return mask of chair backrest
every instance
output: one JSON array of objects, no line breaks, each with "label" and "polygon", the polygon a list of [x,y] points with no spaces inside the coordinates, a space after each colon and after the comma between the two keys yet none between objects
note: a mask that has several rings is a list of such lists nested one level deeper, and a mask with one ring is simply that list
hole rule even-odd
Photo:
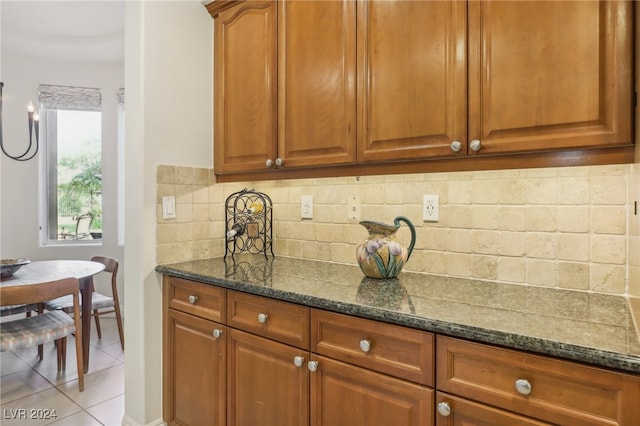
[{"label": "chair backrest", "polygon": [[76,227],[75,238],[78,239],[88,237],[90,234],[90,230],[91,226],[94,216],[92,213],[87,213],[80,215],[77,219],[76,223]]},{"label": "chair backrest", "polygon": [[109,257],[99,256],[94,256],[90,260],[104,264],[105,266],[104,272],[110,273],[111,275],[112,293],[114,298],[118,303],[117,288],[117,276],[119,264],[117,259]]},{"label": "chair backrest", "polygon": [[3,305],[13,305],[39,303],[44,301],[71,294],[77,300],[79,296],[79,283],[77,278],[65,278],[57,280],[36,284],[29,284],[9,286],[0,286],[0,300]]}]

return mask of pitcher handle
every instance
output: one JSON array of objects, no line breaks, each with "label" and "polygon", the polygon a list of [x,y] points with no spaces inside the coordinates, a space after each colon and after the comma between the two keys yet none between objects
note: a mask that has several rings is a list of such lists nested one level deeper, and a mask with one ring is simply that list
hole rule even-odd
[{"label": "pitcher handle", "polygon": [[397,228],[400,226],[399,222],[403,222],[409,227],[411,234],[411,241],[409,247],[408,246],[407,261],[408,261],[410,257],[414,247],[416,240],[416,233],[415,228],[411,221],[407,218],[403,216],[397,216],[394,220],[394,224]]}]

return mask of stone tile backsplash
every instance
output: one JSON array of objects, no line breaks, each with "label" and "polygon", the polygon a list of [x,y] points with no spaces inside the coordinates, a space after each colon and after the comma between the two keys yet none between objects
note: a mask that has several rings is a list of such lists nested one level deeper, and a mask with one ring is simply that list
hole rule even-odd
[{"label": "stone tile backsplash", "polygon": [[[355,246],[367,236],[367,231],[355,220],[347,219],[347,198],[357,194],[361,201],[361,218],[389,223],[398,215],[406,216],[414,223],[417,233],[416,247],[404,270],[530,285],[557,287],[603,293],[625,294],[629,291],[628,280],[629,256],[635,258],[633,234],[629,234],[629,179],[638,174],[636,165],[622,165],[373,176],[229,183],[216,183],[213,170],[166,165],[157,168],[157,263],[168,263],[224,256],[224,202],[229,195],[244,188],[252,188],[270,195],[274,206],[274,250],[276,255],[356,265]],[[421,212],[423,194],[439,194],[440,218],[439,222],[423,222]],[[176,196],[176,219],[164,220],[161,213],[162,196]],[[300,200],[302,195],[313,195],[314,219],[300,220]],[[408,243],[410,235],[404,224],[398,233],[400,239]]]}]

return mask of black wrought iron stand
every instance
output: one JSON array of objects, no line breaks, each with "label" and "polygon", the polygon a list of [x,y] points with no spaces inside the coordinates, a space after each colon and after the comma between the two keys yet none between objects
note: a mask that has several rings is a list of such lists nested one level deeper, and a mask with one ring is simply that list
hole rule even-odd
[{"label": "black wrought iron stand", "polygon": [[266,259],[269,252],[273,257],[272,218],[273,206],[270,197],[263,193],[246,188],[241,191],[231,194],[227,199],[225,205],[225,224],[226,228],[225,259],[229,253],[232,257],[237,253],[250,253],[254,254],[263,253]]}]

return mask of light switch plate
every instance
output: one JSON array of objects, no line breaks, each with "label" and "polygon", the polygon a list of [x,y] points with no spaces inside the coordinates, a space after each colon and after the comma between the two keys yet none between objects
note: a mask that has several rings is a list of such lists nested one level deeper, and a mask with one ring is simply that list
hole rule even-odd
[{"label": "light switch plate", "polygon": [[162,215],[163,219],[172,219],[176,218],[176,214],[175,197],[171,196],[163,196],[162,199]]}]

